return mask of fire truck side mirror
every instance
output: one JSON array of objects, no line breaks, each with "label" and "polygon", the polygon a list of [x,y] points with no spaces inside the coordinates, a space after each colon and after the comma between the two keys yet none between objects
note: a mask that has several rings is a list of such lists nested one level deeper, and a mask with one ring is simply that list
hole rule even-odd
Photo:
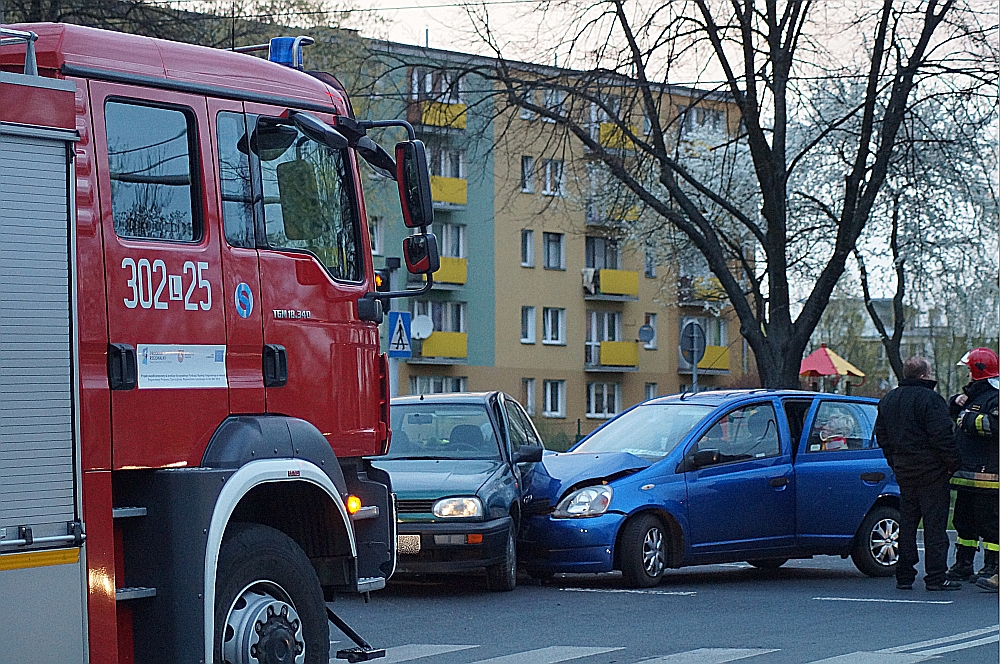
[{"label": "fire truck side mirror", "polygon": [[404,223],[409,228],[425,227],[433,223],[433,204],[425,146],[419,139],[397,143],[395,148],[396,164],[396,178],[399,191]]},{"label": "fire truck side mirror", "polygon": [[280,204],[285,236],[290,240],[312,240],[317,234],[312,227],[322,219],[322,209],[315,172],[313,165],[303,159],[296,159],[278,164],[276,168]]},{"label": "fire truck side mirror", "polygon": [[415,274],[432,274],[440,268],[440,259],[436,239],[433,234],[413,235],[403,239],[403,257],[409,272]]},{"label": "fire truck side mirror", "polygon": [[335,150],[347,148],[349,144],[348,139],[335,129],[321,120],[310,114],[302,112],[294,112],[289,116],[293,123],[298,130],[312,140]]}]

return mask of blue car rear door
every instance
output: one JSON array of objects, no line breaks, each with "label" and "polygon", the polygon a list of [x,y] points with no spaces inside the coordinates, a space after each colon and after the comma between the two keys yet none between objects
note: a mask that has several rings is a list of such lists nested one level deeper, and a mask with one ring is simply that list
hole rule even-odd
[{"label": "blue car rear door", "polygon": [[693,556],[729,554],[738,559],[742,551],[764,556],[769,549],[776,553],[794,544],[794,497],[795,481],[786,427],[780,426],[773,402],[767,400],[731,409],[719,418],[687,451],[684,462],[689,469],[697,452],[718,451],[717,462],[685,471],[688,498],[689,540]]},{"label": "blue car rear door", "polygon": [[835,551],[848,545],[864,517],[890,479],[891,474],[880,449],[872,444],[872,430],[876,406],[870,403],[818,398],[806,419],[806,431],[795,459],[797,540],[801,546]]}]

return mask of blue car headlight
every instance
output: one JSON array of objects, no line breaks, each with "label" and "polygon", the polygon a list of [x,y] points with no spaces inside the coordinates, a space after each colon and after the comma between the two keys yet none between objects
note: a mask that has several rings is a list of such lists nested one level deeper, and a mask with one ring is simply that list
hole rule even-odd
[{"label": "blue car headlight", "polygon": [[605,485],[597,485],[583,488],[570,493],[560,501],[553,513],[552,517],[559,518],[590,517],[605,513],[609,507],[613,494],[612,487]]}]

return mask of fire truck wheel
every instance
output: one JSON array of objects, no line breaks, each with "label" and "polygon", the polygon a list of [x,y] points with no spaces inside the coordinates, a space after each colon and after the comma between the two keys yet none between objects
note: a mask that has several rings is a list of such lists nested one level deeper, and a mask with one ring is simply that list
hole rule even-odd
[{"label": "fire truck wheel", "polygon": [[327,664],[329,660],[329,635],[325,604],[319,581],[310,560],[294,540],[274,528],[256,524],[233,524],[223,543],[218,559],[215,608],[215,661],[231,664]]}]

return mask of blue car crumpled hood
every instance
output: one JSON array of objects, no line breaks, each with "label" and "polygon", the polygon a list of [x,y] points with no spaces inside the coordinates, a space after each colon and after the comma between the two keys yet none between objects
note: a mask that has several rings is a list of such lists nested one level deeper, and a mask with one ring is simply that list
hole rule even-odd
[{"label": "blue car crumpled hood", "polygon": [[530,488],[531,502],[540,501],[548,501],[553,507],[573,485],[590,480],[597,480],[647,468],[652,463],[630,453],[620,452],[600,453],[563,453],[545,454],[533,473]]}]

